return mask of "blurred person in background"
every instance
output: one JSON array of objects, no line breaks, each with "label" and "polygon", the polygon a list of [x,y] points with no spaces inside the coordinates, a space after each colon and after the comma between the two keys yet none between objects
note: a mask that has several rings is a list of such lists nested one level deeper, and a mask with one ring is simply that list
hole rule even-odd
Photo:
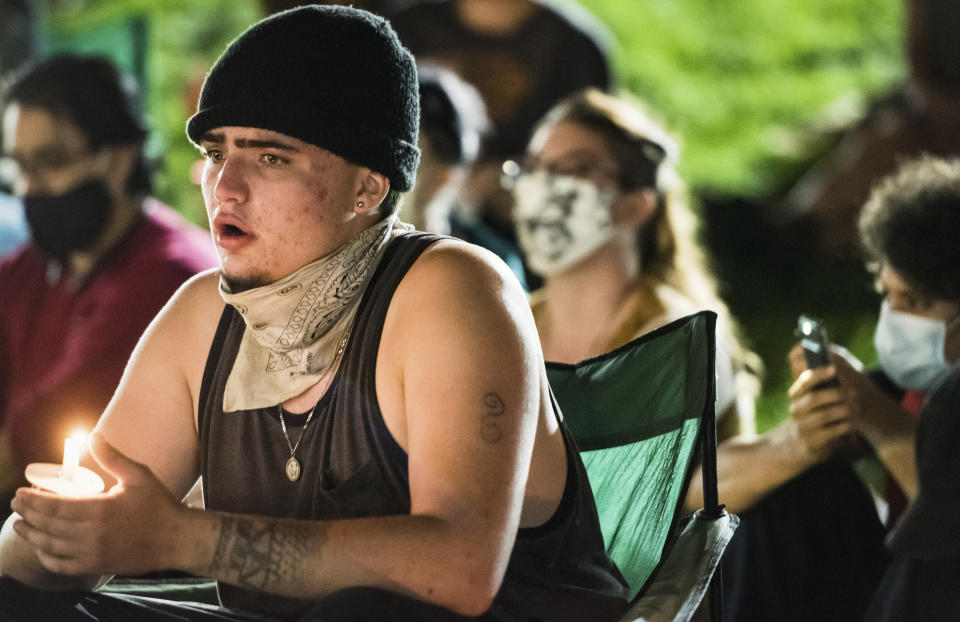
[{"label": "blurred person in background", "polygon": [[[23,64],[34,54],[36,46],[36,14],[33,2],[29,0],[0,0],[0,83],[11,72]],[[20,202],[10,195],[3,179],[4,175],[0,171],[0,256],[5,255],[27,239],[28,231]]]},{"label": "blurred person in background", "polygon": [[451,69],[481,93],[491,122],[491,128],[484,138],[479,158],[461,192],[461,204],[489,229],[502,237],[501,244],[516,244],[511,217],[512,196],[500,186],[500,166],[506,158],[518,159],[524,150],[534,125],[560,98],[586,87],[609,88],[612,81],[608,58],[608,47],[612,37],[601,22],[576,2],[564,2],[562,8],[555,3],[536,0],[419,0],[388,16],[404,43],[421,63],[427,62]]},{"label": "blurred person in background", "polygon": [[[744,441],[736,449],[741,495],[751,503],[737,538],[752,545],[750,549],[731,546],[739,571],[724,574],[732,589],[725,601],[730,620],[812,620],[956,620],[960,612],[955,587],[960,579],[960,538],[957,534],[958,430],[954,422],[960,403],[960,246],[960,162],[926,157],[905,164],[875,186],[859,217],[859,236],[883,299],[874,334],[880,369],[864,373],[862,364],[838,347],[830,365],[809,370],[799,344],[789,353],[796,380],[789,392],[791,417],[760,437]],[[888,475],[879,513],[866,488],[850,467],[852,459],[874,456]],[[888,558],[882,546],[886,528],[893,526],[894,561],[878,589]],[[863,619],[875,592],[873,607]]]},{"label": "blurred person in background", "polygon": [[0,258],[13,250],[28,238],[28,230],[21,203],[16,198],[0,190]]},{"label": "blurred person in background", "polygon": [[[795,413],[819,423],[821,444],[809,443],[811,453],[831,452],[847,432],[855,432],[868,443],[910,503],[899,516],[886,542],[895,555],[864,620],[960,620],[960,511],[960,367],[960,189],[960,160],[947,160],[926,156],[906,163],[875,186],[859,218],[859,232],[883,298],[874,338],[881,370],[897,391],[884,391],[841,357],[834,357],[834,367],[803,372],[792,391],[791,405]],[[817,390],[817,383],[836,377],[839,388]]]},{"label": "blurred person in background", "polygon": [[448,235],[451,230],[451,221],[459,193],[471,166],[479,154],[480,142],[488,123],[483,102],[476,90],[451,71],[435,65],[417,64],[421,111],[419,142],[421,157],[414,188],[403,199],[400,214],[401,220],[411,223],[419,230]]},{"label": "blurred person in background", "polygon": [[64,439],[78,428],[91,429],[111,397],[138,338],[169,297],[190,276],[217,263],[209,233],[186,222],[171,209],[150,198],[151,180],[143,148],[148,131],[143,119],[135,84],[105,59],[64,54],[35,63],[12,75],[0,94],[3,129],[3,170],[16,197],[22,201],[30,234],[29,243],[0,262],[0,498],[8,499],[29,462],[61,462]]},{"label": "blurred person in background", "polygon": [[[547,114],[534,133],[523,164],[509,162],[504,165],[506,185],[512,185],[516,206],[514,214],[519,240],[531,268],[544,278],[544,286],[530,297],[546,360],[573,363],[607,352],[684,316],[706,308],[718,312],[717,389],[720,438],[727,438],[754,427],[753,403],[759,387],[757,358],[744,347],[731,314],[721,299],[697,238],[697,218],[683,200],[681,183],[674,170],[678,145],[631,99],[589,89],[565,99]],[[700,507],[702,492],[698,477],[693,478],[687,500],[690,511]]]},{"label": "blurred person in background", "polygon": [[421,64],[418,68],[421,112],[419,142],[421,157],[414,188],[404,197],[401,204],[400,219],[413,225],[419,230],[454,236],[484,247],[498,255],[511,269],[526,290],[523,262],[515,247],[509,244],[462,206],[460,194],[479,153],[481,139],[488,126],[484,104],[478,92],[454,73],[441,67]]},{"label": "blurred person in background", "polygon": [[815,252],[839,255],[857,246],[857,216],[875,184],[895,172],[902,161],[925,153],[945,158],[960,156],[960,48],[956,44],[956,34],[960,26],[960,4],[952,0],[904,0],[903,39],[907,77],[890,91],[870,101],[864,116],[851,126],[843,129],[836,145],[820,158],[798,181],[785,198],[785,216],[789,219],[811,217],[817,226],[819,246]]}]

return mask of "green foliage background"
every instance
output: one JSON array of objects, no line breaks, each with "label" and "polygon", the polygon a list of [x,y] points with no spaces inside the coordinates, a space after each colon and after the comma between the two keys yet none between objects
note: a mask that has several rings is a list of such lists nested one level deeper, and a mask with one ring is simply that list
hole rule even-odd
[{"label": "green foliage background", "polygon": [[618,43],[614,61],[621,85],[659,109],[684,139],[686,176],[694,187],[738,195],[766,196],[778,190],[815,151],[817,134],[848,122],[860,114],[868,97],[885,90],[905,74],[901,44],[903,0],[599,0],[583,1],[613,32]]},{"label": "green foliage background", "polygon": [[[612,35],[612,53],[618,85],[647,101],[684,141],[683,172],[693,188],[736,195],[768,196],[782,189],[818,149],[821,135],[858,117],[869,97],[882,92],[905,75],[902,50],[902,0],[579,0]],[[200,218],[184,168],[194,155],[183,137],[183,122],[191,111],[183,90],[187,81],[203,72],[226,44],[260,15],[260,5],[253,0],[47,0],[46,25],[54,40],[142,16],[147,26],[147,87],[155,137],[153,151],[164,156],[165,166],[160,175],[160,196],[195,218]],[[115,43],[98,35],[85,44],[116,54]],[[572,0],[552,0],[559,5],[570,5]]]}]

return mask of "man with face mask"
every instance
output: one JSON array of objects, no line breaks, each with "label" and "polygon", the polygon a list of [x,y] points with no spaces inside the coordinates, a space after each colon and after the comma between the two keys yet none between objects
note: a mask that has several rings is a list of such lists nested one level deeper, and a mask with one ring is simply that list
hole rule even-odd
[{"label": "man with face mask", "polygon": [[[895,555],[865,619],[873,620],[960,620],[960,598],[955,587],[960,583],[960,422],[960,247],[960,160],[945,161],[928,157],[909,163],[875,189],[860,219],[861,238],[876,262],[879,280],[884,296],[875,341],[881,367],[894,383],[906,390],[905,405],[919,405],[915,449],[899,465],[888,459],[884,460],[910,497],[910,503],[886,540]],[[891,422],[879,421],[875,415],[861,408],[850,410],[857,420],[866,420],[860,428],[871,442],[901,435],[912,439],[912,420],[901,412],[890,411]]]},{"label": "man with face mask", "polygon": [[[960,245],[960,162],[926,158],[907,164],[875,188],[860,217],[860,235],[876,275],[878,287],[883,296],[874,339],[882,373],[900,390],[900,400],[892,399],[842,357],[834,357],[834,366],[802,372],[790,392],[793,418],[816,433],[803,435],[811,454],[819,455],[830,452],[852,432],[859,433],[871,446],[909,500],[918,495],[918,477],[914,451],[915,422],[923,420],[939,388],[950,386],[949,379],[958,374],[960,355]],[[839,388],[817,388],[821,381],[834,377],[839,380]],[[791,354],[795,366],[802,357],[796,348]],[[960,402],[959,395],[950,402],[956,407]]]},{"label": "man with face mask", "polygon": [[[906,164],[875,187],[859,219],[860,238],[870,257],[883,298],[874,338],[881,370],[903,394],[897,401],[884,393],[842,358],[834,357],[834,366],[802,372],[791,390],[791,409],[798,426],[809,430],[803,436],[811,453],[824,454],[836,449],[851,432],[858,433],[871,447],[910,502],[904,513],[896,504],[897,495],[889,493],[892,530],[886,541],[895,556],[865,618],[869,620],[954,620],[960,618],[960,602],[955,591],[960,579],[960,455],[956,448],[960,438],[957,413],[960,408],[960,238],[960,162],[926,157]],[[817,384],[833,376],[839,380],[838,388],[817,389]]]},{"label": "man with face mask", "polygon": [[211,242],[203,230],[189,225],[172,210],[149,198],[151,183],[142,148],[148,131],[141,117],[134,85],[104,59],[65,55],[44,60],[13,75],[2,92],[3,168],[7,180],[24,207],[31,241],[0,264],[0,499],[7,499],[29,462],[60,462],[64,440],[79,427],[92,428],[112,394],[140,334],[173,292],[190,276],[217,263]]},{"label": "man with face mask", "polygon": [[460,194],[474,164],[480,154],[481,139],[489,123],[481,95],[453,72],[437,65],[421,64],[417,67],[421,112],[418,145],[422,151],[414,188],[404,198],[399,216],[402,221],[411,223],[419,230],[454,236],[492,251],[505,261],[526,289],[523,261],[514,247],[503,240],[460,205]]},{"label": "man with face mask", "polygon": [[[867,374],[851,356],[834,353],[828,366],[808,370],[799,344],[789,353],[796,380],[789,390],[790,418],[759,436],[735,439],[719,477],[735,480],[744,496],[753,500],[737,536],[744,545],[738,558],[742,575],[724,601],[736,619],[830,620],[956,620],[960,615],[955,586],[960,582],[960,477],[958,411],[960,404],[960,178],[960,162],[926,158],[908,164],[876,186],[859,219],[860,236],[883,298],[874,337],[881,370]],[[888,472],[886,528],[895,527],[887,543],[897,555],[878,589],[888,559],[882,548],[885,529],[865,488],[846,463],[866,443]]]}]

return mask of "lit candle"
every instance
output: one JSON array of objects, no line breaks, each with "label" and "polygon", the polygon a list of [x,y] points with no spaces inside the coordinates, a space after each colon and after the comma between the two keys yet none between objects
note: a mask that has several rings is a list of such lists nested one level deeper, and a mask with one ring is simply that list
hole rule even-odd
[{"label": "lit candle", "polygon": [[75,434],[65,440],[63,462],[59,464],[49,463],[32,463],[27,465],[25,472],[26,479],[36,487],[45,490],[67,497],[83,497],[95,495],[103,491],[105,486],[103,480],[97,473],[79,465],[79,459],[86,440],[86,434]]},{"label": "lit candle", "polygon": [[84,444],[86,440],[86,436],[82,434],[78,434],[68,437],[65,441],[65,445],[61,473],[64,478],[68,480],[73,481],[76,475],[79,464],[80,455]]}]

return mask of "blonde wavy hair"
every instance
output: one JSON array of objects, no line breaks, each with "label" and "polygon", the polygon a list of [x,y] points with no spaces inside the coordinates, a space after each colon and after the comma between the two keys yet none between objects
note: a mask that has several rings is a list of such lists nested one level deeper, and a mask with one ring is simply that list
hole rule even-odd
[{"label": "blonde wavy hair", "polygon": [[685,186],[676,171],[679,145],[644,109],[643,105],[629,94],[611,95],[590,87],[567,97],[552,108],[538,125],[535,132],[560,123],[570,123],[587,128],[603,136],[620,167],[619,184],[623,190],[652,189],[657,193],[657,207],[651,219],[639,232],[637,243],[642,278],[657,284],[663,284],[681,293],[699,307],[718,313],[717,332],[730,346],[736,374],[738,411],[741,428],[753,426],[753,404],[760,388],[762,362],[744,343],[739,327],[719,295],[717,280],[709,266],[707,254],[699,240],[701,220],[690,205]]}]

